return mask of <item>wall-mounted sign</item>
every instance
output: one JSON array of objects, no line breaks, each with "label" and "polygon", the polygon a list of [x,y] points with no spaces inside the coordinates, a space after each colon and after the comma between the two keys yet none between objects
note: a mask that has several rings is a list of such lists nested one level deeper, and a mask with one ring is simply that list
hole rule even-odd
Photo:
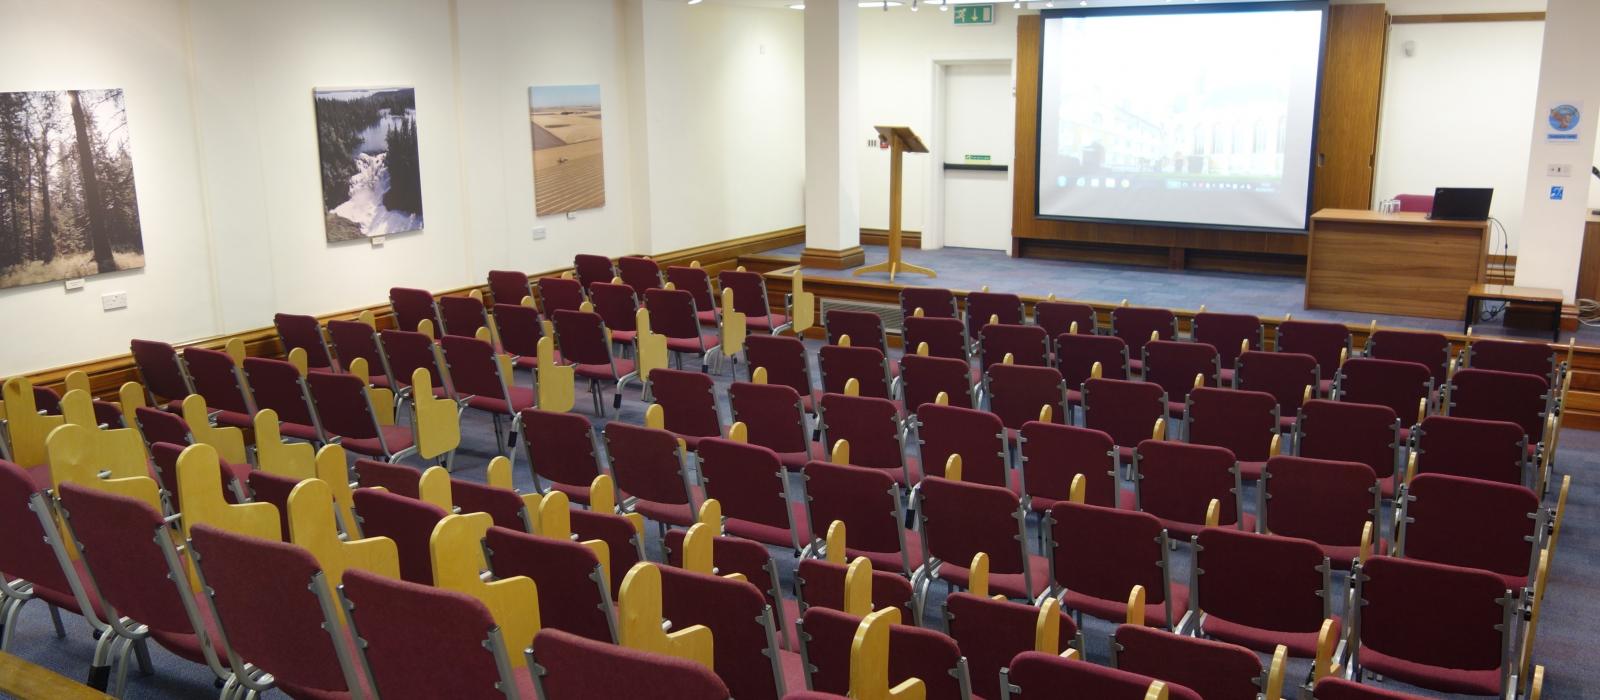
[{"label": "wall-mounted sign", "polygon": [[991,156],[986,154],[966,154],[963,159],[969,162],[988,162],[992,160]]},{"label": "wall-mounted sign", "polygon": [[954,25],[986,25],[994,23],[994,4],[976,4],[954,5],[952,13]]},{"label": "wall-mounted sign", "polygon": [[1579,139],[1579,133],[1577,129],[1581,120],[1582,105],[1580,101],[1557,102],[1549,107],[1547,114],[1548,129],[1546,133],[1546,143],[1576,143]]}]

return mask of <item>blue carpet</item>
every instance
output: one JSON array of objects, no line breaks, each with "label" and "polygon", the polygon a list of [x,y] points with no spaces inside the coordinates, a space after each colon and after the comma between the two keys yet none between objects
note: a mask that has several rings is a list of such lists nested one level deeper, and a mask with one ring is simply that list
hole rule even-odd
[{"label": "blue carpet", "polygon": [[[1400,315],[1378,315],[1304,308],[1304,280],[1298,277],[1198,271],[1172,271],[1159,268],[1040,259],[1012,258],[1000,251],[946,247],[938,250],[904,249],[904,260],[936,270],[937,279],[911,273],[897,276],[895,284],[975,290],[987,284],[992,291],[1041,296],[1053,293],[1060,299],[1115,304],[1126,298],[1131,305],[1193,310],[1204,304],[1209,310],[1279,318],[1290,312],[1297,318],[1365,325],[1375,318],[1382,327],[1461,333],[1461,322]],[[1549,332],[1505,328],[1497,318],[1474,326],[1474,334],[1479,334],[1550,340]],[[872,273],[852,278],[852,270],[804,269],[806,276],[889,282],[887,273]],[[1581,344],[1600,345],[1600,329],[1581,325],[1576,334]],[[866,265],[886,260],[887,249],[881,246],[863,246]],[[800,255],[803,246],[796,245],[765,252],[769,255]],[[1498,303],[1484,303],[1485,312]],[[1563,340],[1574,334],[1564,331]]]},{"label": "blue carpet", "polygon": [[[1558,474],[1573,474],[1577,483],[1569,499],[1568,515],[1554,566],[1534,662],[1547,665],[1546,698],[1553,700],[1600,698],[1600,683],[1594,679],[1596,622],[1600,622],[1600,554],[1594,540],[1600,527],[1600,503],[1590,477],[1600,466],[1600,432],[1564,430],[1557,464]],[[75,679],[82,679],[93,651],[93,641],[85,624],[66,614],[68,633],[65,639],[56,639],[44,606],[34,602],[21,613],[12,653]],[[175,698],[214,698],[217,692],[208,671],[151,645],[155,674],[144,678],[131,673],[126,697],[138,699]],[[463,420],[463,445],[457,453],[455,478],[482,482],[486,463],[496,454],[491,423],[485,415],[469,410]],[[1115,625],[1086,618],[1085,631],[1089,659],[1102,663],[1107,660],[1107,636]],[[928,626],[942,630],[943,583],[933,585],[925,612]],[[644,410],[636,386],[625,393],[620,419],[642,424]],[[787,549],[771,549],[787,591],[792,594],[792,580],[797,564]],[[1188,580],[1191,557],[1182,546],[1172,555],[1173,573],[1178,581]],[[525,457],[518,457],[514,482],[519,489],[531,490],[532,482]],[[652,560],[661,561],[663,552],[654,528],[649,528],[648,552]],[[1433,697],[1450,697],[1417,690],[1389,680],[1382,687]],[[1290,682],[1304,677],[1310,665],[1306,662],[1290,663]],[[1340,601],[1334,609],[1342,613],[1345,575],[1337,574],[1333,582]],[[580,388],[578,410],[592,417],[592,407]],[[719,392],[719,410],[726,425],[728,415],[724,392]],[[725,386],[731,379],[726,368],[714,376],[719,386]],[[1247,487],[1246,509],[1254,511],[1254,488]],[[607,418],[619,417],[610,407],[608,391]],[[425,625],[419,620],[417,634],[425,634]],[[607,419],[595,419],[596,427],[603,427]],[[796,477],[795,492],[800,493],[801,484]],[[267,697],[285,697],[275,691]],[[1036,533],[1037,522],[1029,524]]]}]

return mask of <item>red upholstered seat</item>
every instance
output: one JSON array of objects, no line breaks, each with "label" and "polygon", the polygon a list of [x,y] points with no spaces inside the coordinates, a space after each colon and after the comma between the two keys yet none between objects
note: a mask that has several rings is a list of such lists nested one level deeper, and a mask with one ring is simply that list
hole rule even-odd
[{"label": "red upholstered seat", "polygon": [[1296,426],[1295,444],[1299,456],[1320,459],[1361,462],[1372,468],[1380,483],[1384,498],[1392,497],[1395,489],[1396,462],[1399,446],[1403,444],[1400,435],[1400,420],[1392,409],[1384,406],[1313,399],[1303,405]]},{"label": "red upholstered seat", "polygon": [[[848,566],[819,559],[806,558],[800,561],[795,575],[796,591],[802,609],[817,607],[843,610],[845,581]],[[903,622],[919,621],[920,615],[913,610],[913,590],[909,580],[902,575],[888,571],[874,570],[871,577],[873,610],[889,607],[901,609]]]},{"label": "red upholstered seat", "polygon": [[980,336],[982,327],[990,322],[992,317],[996,322],[1003,324],[1025,324],[1025,314],[1020,298],[1016,294],[993,292],[976,291],[967,293],[964,317],[969,339],[976,340]]},{"label": "red upholstered seat", "polygon": [[656,404],[662,407],[665,428],[684,440],[689,450],[695,450],[701,438],[718,437],[723,433],[717,409],[713,381],[708,374],[662,368],[651,372],[647,382],[650,387],[650,395]]},{"label": "red upholstered seat", "polygon": [[896,572],[908,577],[925,559],[918,533],[906,530],[900,489],[893,477],[885,470],[839,465],[819,461],[807,464],[804,469],[812,540],[825,539],[827,528],[836,520],[846,523],[848,557],[866,556],[877,570]]},{"label": "red upholstered seat", "polygon": [[[590,640],[553,628],[535,635],[531,658],[543,674],[539,680],[546,700],[585,700],[598,697],[627,697],[642,700],[726,700],[730,697],[727,685],[710,669],[695,662]],[[532,697],[532,688],[527,688],[522,697]]]},{"label": "red upholstered seat", "polygon": [[576,503],[589,504],[588,488],[601,472],[594,432],[588,418],[578,414],[526,409],[521,412],[524,443],[536,489],[542,493],[553,487],[567,494]]},{"label": "red upholstered seat", "polygon": [[1499,696],[1502,692],[1503,670],[1510,661],[1508,642],[1501,628],[1511,599],[1499,578],[1486,572],[1430,562],[1390,557],[1376,557],[1360,566],[1364,577],[1356,592],[1361,602],[1359,636],[1353,646],[1359,668],[1440,692]]},{"label": "red upholstered seat", "polygon": [[698,454],[700,475],[705,484],[705,496],[719,500],[728,532],[770,545],[791,547],[797,554],[802,547],[801,533],[810,533],[810,528],[804,517],[804,503],[789,501],[788,476],[776,453],[764,447],[717,438],[708,438],[702,441]]},{"label": "red upholstered seat", "polygon": [[444,326],[440,335],[444,335],[473,338],[480,329],[487,328],[489,323],[482,299],[461,295],[441,296],[436,302]]},{"label": "red upholstered seat", "polygon": [[580,253],[574,255],[574,274],[586,291],[590,291],[593,285],[599,283],[609,283],[616,275],[615,267],[609,257],[602,255]]},{"label": "red upholstered seat", "polygon": [[944,468],[949,456],[959,454],[962,458],[962,480],[1010,488],[1018,496],[1022,495],[1021,482],[1010,469],[1009,447],[1004,426],[995,414],[969,408],[924,404],[916,413],[919,453],[926,467],[925,475],[944,476]]},{"label": "red upholstered seat", "polygon": [[[1013,658],[1002,680],[1017,688],[1009,697],[1020,700],[1142,700],[1154,678],[1081,661],[1033,651],[1026,651]],[[1166,687],[1171,700],[1200,700],[1200,694],[1181,685],[1169,683]]]},{"label": "red upholstered seat", "polygon": [[1175,338],[1177,329],[1176,317],[1170,310],[1162,308],[1119,306],[1111,311],[1111,330],[1113,335],[1121,339],[1127,344],[1130,358],[1130,371],[1136,374],[1143,374],[1143,348],[1150,340],[1153,332],[1159,340],[1171,340]]},{"label": "red upholstered seat", "polygon": [[846,440],[850,447],[850,462],[854,465],[882,470],[903,485],[911,485],[920,481],[920,473],[916,466],[916,461],[907,457],[901,439],[899,419],[899,405],[885,398],[828,393],[823,396],[819,406],[819,420],[823,444],[831,447],[841,440]]},{"label": "red upholstered seat", "polygon": [[1202,614],[1201,629],[1209,637],[1235,643],[1263,652],[1270,652],[1278,645],[1285,645],[1292,657],[1307,658],[1315,656],[1317,635],[1324,620],[1330,617],[1331,591],[1322,550],[1309,540],[1219,528],[1205,528],[1197,537],[1196,563],[1199,589],[1190,592],[1197,597]]},{"label": "red upholstered seat", "polygon": [[1247,480],[1259,479],[1264,464],[1272,454],[1271,449],[1273,438],[1278,435],[1279,424],[1276,398],[1264,392],[1205,387],[1190,391],[1186,414],[1186,437],[1192,443],[1227,448],[1239,462],[1242,479]]},{"label": "red upholstered seat", "polygon": [[1217,500],[1220,506],[1219,526],[1254,531],[1256,518],[1243,510],[1241,503],[1241,479],[1233,454],[1224,448],[1167,441],[1145,440],[1139,444],[1135,456],[1135,490],[1140,510],[1156,515],[1167,529],[1182,537],[1190,537],[1202,531],[1210,501]]},{"label": "red upholstered seat", "polygon": [[760,273],[736,270],[722,270],[718,276],[719,283],[724,290],[732,289],[734,310],[746,315],[747,326],[751,329],[762,333],[775,334],[790,325],[790,319],[787,313],[773,312],[769,304],[769,298],[764,279]]},{"label": "red upholstered seat", "polygon": [[1268,531],[1282,535],[1307,539],[1317,543],[1334,567],[1347,570],[1358,555],[1363,527],[1368,522],[1373,523],[1374,552],[1382,555],[1387,549],[1386,541],[1381,538],[1380,490],[1371,468],[1359,462],[1325,460],[1288,456],[1275,456],[1267,464],[1262,488],[1266,491],[1266,510],[1258,514]]},{"label": "red upholstered seat", "polygon": [[1101,378],[1086,380],[1083,385],[1084,426],[1103,431],[1112,437],[1126,463],[1126,459],[1131,457],[1132,448],[1151,436],[1156,421],[1167,416],[1167,401],[1164,389],[1153,383]]},{"label": "red upholstered seat", "polygon": [[1498,339],[1478,338],[1469,344],[1464,354],[1464,363],[1467,367],[1530,374],[1544,378],[1549,385],[1554,386],[1559,383],[1561,356],[1549,344]]},{"label": "red upholstered seat", "polygon": [[978,341],[980,348],[980,368],[987,368],[1004,360],[1005,356],[1010,355],[1014,364],[1033,366],[1048,366],[1050,362],[1050,340],[1047,331],[1040,326],[1002,323],[998,324],[985,324],[980,330]]},{"label": "red upholstered seat", "polygon": [[360,522],[362,535],[366,537],[390,537],[397,546],[401,578],[422,585],[433,585],[430,539],[435,526],[448,514],[434,504],[371,488],[359,488],[353,492],[353,501]]},{"label": "red upholstered seat", "polygon": [[1312,697],[1316,700],[1416,700],[1419,696],[1384,689],[1334,676],[1327,676],[1317,682]]},{"label": "red upholstered seat", "polygon": [[1528,456],[1528,437],[1517,423],[1498,420],[1484,420],[1454,416],[1433,415],[1427,417],[1412,433],[1412,454],[1416,455],[1417,473],[1443,473],[1517,485],[1524,484],[1524,469]]},{"label": "red upholstered seat", "polygon": [[1543,516],[1539,509],[1539,498],[1526,487],[1442,474],[1421,474],[1411,481],[1401,510],[1400,551],[1409,558],[1485,570],[1499,577],[1504,587],[1518,591],[1527,585],[1540,557],[1536,544],[1541,536]]},{"label": "red upholstered seat", "polygon": [[696,485],[684,467],[675,435],[668,431],[612,421],[603,429],[611,470],[618,489],[636,498],[633,509],[658,522],[687,527],[693,524],[699,499],[695,498]]},{"label": "red upholstered seat", "polygon": [[594,550],[578,542],[549,538],[496,526],[488,531],[484,540],[490,568],[497,577],[527,576],[536,584],[541,600],[561,601],[555,605],[541,605],[540,622],[542,630],[557,629],[598,641],[613,642],[614,615],[607,597],[608,583]]},{"label": "red upholstered seat", "polygon": [[968,359],[968,349],[969,341],[964,324],[958,318],[928,316],[920,317],[908,316],[903,319],[902,336],[907,356],[915,354],[921,344],[927,343],[929,356],[957,360],[964,362]]},{"label": "red upholstered seat", "polygon": [[988,367],[986,371],[985,387],[990,411],[996,414],[1006,427],[1015,429],[1030,421],[1038,419],[1044,405],[1052,408],[1051,422],[1066,423],[1069,416],[1066,401],[1066,386],[1059,371],[1051,367],[996,364]]},{"label": "red upholstered seat", "polygon": [[[952,638],[960,644],[962,653],[967,657],[973,692],[992,697],[1001,697],[1000,672],[1018,653],[1033,650],[1036,645],[1036,627],[1040,609],[1031,605],[1009,601],[999,601],[962,592],[951,594],[947,599],[944,612],[946,625]],[[1058,647],[1062,650],[1079,645],[1078,627],[1068,613],[1061,612]]]},{"label": "red upholstered seat", "polygon": [[1050,540],[1053,544],[1051,567],[1054,588],[1065,591],[1062,604],[1069,609],[1079,610],[1103,619],[1116,620],[1125,618],[1128,593],[1135,584],[1144,587],[1146,594],[1146,622],[1156,626],[1171,627],[1188,608],[1188,589],[1169,580],[1167,534],[1156,517],[1146,513],[1062,501],[1052,508],[1049,515]]},{"label": "red upholstered seat", "polygon": [[[733,697],[775,700],[781,696],[780,688],[787,686],[792,674],[800,670],[797,660],[789,660],[785,671],[785,656],[798,658],[798,654],[780,649],[775,634],[774,614],[762,592],[751,583],[669,567],[661,567],[662,615],[677,628],[704,624],[720,642],[713,645],[715,671],[727,685]],[[796,687],[803,687],[803,681],[795,675]]]},{"label": "red upholstered seat", "polygon": [[996,593],[1032,601],[1048,588],[1048,560],[1028,552],[1025,510],[1015,494],[1003,487],[931,477],[922,480],[917,507],[925,551],[925,566],[932,567],[937,559],[941,563],[934,574],[960,586],[967,586],[970,572],[965,568],[979,552],[988,554],[990,562],[990,586]]},{"label": "red upholstered seat", "polygon": [[576,279],[557,277],[539,277],[536,281],[542,313],[548,317],[553,317],[556,311],[561,310],[579,311],[586,295],[583,283]]},{"label": "red upholstered seat", "polygon": [[436,304],[430,292],[423,289],[399,287],[390,288],[389,296],[396,325],[399,330],[406,332],[415,332],[422,320],[428,320],[433,324],[436,333],[443,331],[443,325],[440,321]]},{"label": "red upholstered seat", "polygon": [[1372,333],[1367,340],[1365,352],[1366,356],[1372,358],[1419,363],[1427,367],[1434,384],[1441,385],[1446,381],[1451,357],[1450,342],[1442,333],[1381,329]]},{"label": "red upholstered seat", "polygon": [[1261,661],[1252,650],[1235,645],[1145,627],[1123,624],[1112,634],[1112,641],[1116,668],[1187,687],[1207,698],[1254,698],[1259,690],[1258,682],[1264,674]]},{"label": "red upholstered seat", "polygon": [[[909,678],[922,679],[927,698],[964,699],[963,689],[970,686],[968,670],[964,663],[962,650],[953,639],[939,632],[905,624],[890,626],[888,683],[892,686]],[[807,611],[804,619],[806,658],[810,665],[807,686],[815,690],[845,692],[849,689],[851,646],[862,618],[837,610],[820,607]]]},{"label": "red upholstered seat", "polygon": [[496,305],[520,305],[522,299],[534,295],[527,274],[519,271],[489,270],[487,277],[487,281],[492,299]]},{"label": "red upholstered seat", "polygon": [[957,307],[953,293],[949,289],[929,287],[908,287],[900,288],[899,297],[903,317],[908,319],[914,317],[916,308],[923,309],[924,317],[933,318],[957,318]]},{"label": "red upholstered seat", "polygon": [[1258,351],[1262,349],[1264,332],[1261,319],[1256,315],[1207,312],[1196,313],[1191,323],[1191,336],[1194,341],[1211,345],[1218,350],[1223,386],[1230,385],[1237,359],[1245,342],[1249,343],[1248,349]]},{"label": "red upholstered seat", "polygon": [[1402,429],[1407,428],[1420,419],[1419,404],[1430,397],[1434,384],[1426,366],[1412,362],[1367,358],[1355,358],[1346,362],[1340,371],[1337,383],[1340,401],[1388,406],[1402,421]]},{"label": "red upholstered seat", "polygon": [[1219,385],[1219,364],[1217,350],[1208,344],[1162,340],[1146,342],[1143,351],[1143,378],[1162,387],[1167,395],[1169,417],[1181,419],[1187,397],[1194,386],[1196,377],[1201,376],[1205,387],[1215,387]]},{"label": "red upholstered seat", "polygon": [[1082,334],[1094,334],[1097,322],[1097,314],[1093,307],[1087,304],[1052,301],[1039,301],[1034,304],[1033,310],[1036,324],[1045,330],[1052,341],[1061,335],[1069,333],[1073,323],[1077,323],[1077,333]]},{"label": "red upholstered seat", "polygon": [[1308,355],[1315,359],[1320,377],[1318,396],[1328,396],[1332,380],[1338,372],[1341,362],[1341,353],[1349,353],[1351,349],[1351,335],[1348,327],[1340,323],[1300,320],[1287,320],[1279,323],[1277,327],[1275,351],[1282,353],[1298,353]]}]

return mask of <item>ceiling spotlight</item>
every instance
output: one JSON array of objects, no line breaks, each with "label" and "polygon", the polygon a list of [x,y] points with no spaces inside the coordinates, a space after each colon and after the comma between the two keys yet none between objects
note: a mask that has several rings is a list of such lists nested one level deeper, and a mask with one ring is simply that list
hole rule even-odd
[{"label": "ceiling spotlight", "polygon": [[704,1],[702,0],[688,0],[687,4],[690,5],[694,5],[699,4]]}]

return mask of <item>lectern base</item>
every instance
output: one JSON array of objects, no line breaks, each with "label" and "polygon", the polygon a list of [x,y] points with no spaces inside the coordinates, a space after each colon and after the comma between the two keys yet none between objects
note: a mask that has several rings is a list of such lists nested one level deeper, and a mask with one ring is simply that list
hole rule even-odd
[{"label": "lectern base", "polygon": [[853,276],[860,276],[867,273],[888,271],[891,283],[895,278],[900,272],[923,274],[935,279],[937,275],[934,270],[902,261],[890,260],[884,262],[862,267],[853,271]]}]

